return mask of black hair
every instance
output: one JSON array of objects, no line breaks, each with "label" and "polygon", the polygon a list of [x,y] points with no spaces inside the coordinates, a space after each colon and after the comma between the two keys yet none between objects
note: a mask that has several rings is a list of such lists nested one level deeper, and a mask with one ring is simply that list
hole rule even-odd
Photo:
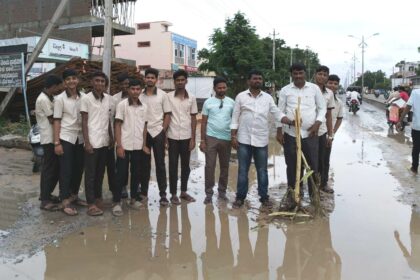
[{"label": "black hair", "polygon": [[147,74],[153,74],[157,79],[159,76],[159,71],[157,69],[153,68],[149,68],[145,70],[145,76],[149,75]]},{"label": "black hair", "polygon": [[302,70],[306,72],[306,67],[303,63],[297,62],[298,63],[293,63],[290,67],[290,73],[292,73],[294,71],[302,71]]},{"label": "black hair", "polygon": [[70,69],[65,69],[62,74],[63,81],[64,80],[68,77],[72,76],[76,76],[77,78],[78,74],[77,71],[74,69],[68,68]]},{"label": "black hair", "polygon": [[180,70],[175,71],[173,75],[173,80],[175,80],[179,77],[182,76],[186,78],[186,79],[188,78],[188,74],[185,70],[181,69],[178,69]]},{"label": "black hair", "polygon": [[122,72],[124,73],[120,73],[117,77],[117,81],[120,83],[124,82],[126,79],[129,79],[129,76],[127,72]]},{"label": "black hair", "polygon": [[142,88],[142,84],[140,80],[131,78],[129,80],[129,87],[136,86],[141,86]]},{"label": "black hair", "polygon": [[252,75],[263,76],[263,73],[260,71],[256,69],[252,69],[252,70],[248,72],[248,80],[250,80],[252,76]]},{"label": "black hair", "polygon": [[329,73],[329,68],[327,66],[323,65],[320,66],[316,68],[316,73],[321,72],[325,72]]},{"label": "black hair", "polygon": [[91,79],[95,78],[96,77],[101,77],[105,79],[106,80],[108,79],[107,75],[104,72],[100,71],[96,71],[91,74]]},{"label": "black hair", "polygon": [[58,85],[62,83],[63,83],[63,81],[59,76],[51,74],[47,76],[44,83],[44,87],[47,89],[52,87],[53,86]]},{"label": "black hair", "polygon": [[329,74],[328,81],[335,81],[339,83],[340,81],[340,77],[339,79],[338,75],[332,74],[330,76]]},{"label": "black hair", "polygon": [[221,77],[215,77],[213,81],[213,86],[216,87],[219,83],[223,83],[227,84],[227,80],[225,78]]}]

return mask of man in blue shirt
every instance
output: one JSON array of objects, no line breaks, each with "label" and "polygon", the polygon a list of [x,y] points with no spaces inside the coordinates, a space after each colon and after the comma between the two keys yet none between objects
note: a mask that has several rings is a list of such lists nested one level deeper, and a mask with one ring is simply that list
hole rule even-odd
[{"label": "man in blue shirt", "polygon": [[420,148],[420,89],[413,90],[400,118],[400,123],[397,124],[400,129],[402,126],[402,122],[405,116],[411,110],[413,113],[412,130],[411,130],[413,146],[412,149],[412,165],[410,171],[414,174],[418,173],[419,160]]},{"label": "man in blue shirt", "polygon": [[216,77],[213,82],[214,88],[216,95],[206,100],[203,106],[202,115],[200,150],[205,153],[206,160],[205,169],[205,187],[206,197],[203,203],[208,204],[212,203],[213,189],[215,182],[215,175],[216,157],[219,156],[220,175],[218,185],[218,198],[227,201],[226,193],[228,178],[228,173],[231,150],[231,139],[230,126],[234,105],[234,100],[226,96],[227,87],[227,83],[225,79],[220,77]]}]

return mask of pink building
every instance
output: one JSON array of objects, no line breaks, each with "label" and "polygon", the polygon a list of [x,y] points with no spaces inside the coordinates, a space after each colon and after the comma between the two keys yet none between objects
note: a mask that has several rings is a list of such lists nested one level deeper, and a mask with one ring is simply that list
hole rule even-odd
[{"label": "pink building", "polygon": [[115,57],[135,60],[140,70],[152,67],[160,70],[162,76],[169,77],[173,71],[180,69],[184,69],[190,72],[197,72],[196,62],[197,58],[197,41],[169,31],[169,27],[173,24],[164,21],[140,23],[135,25],[135,34],[126,36],[116,36],[114,42],[115,48]]}]

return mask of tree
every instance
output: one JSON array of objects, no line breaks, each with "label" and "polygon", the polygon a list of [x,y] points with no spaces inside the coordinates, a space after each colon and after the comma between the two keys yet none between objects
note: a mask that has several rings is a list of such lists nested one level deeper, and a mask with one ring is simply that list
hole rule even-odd
[{"label": "tree", "polygon": [[[370,89],[391,89],[391,80],[387,78],[386,79],[386,75],[383,71],[379,70],[375,72],[366,71],[364,74],[364,86],[368,87]],[[361,78],[360,76],[356,82],[356,85],[361,86]]]}]

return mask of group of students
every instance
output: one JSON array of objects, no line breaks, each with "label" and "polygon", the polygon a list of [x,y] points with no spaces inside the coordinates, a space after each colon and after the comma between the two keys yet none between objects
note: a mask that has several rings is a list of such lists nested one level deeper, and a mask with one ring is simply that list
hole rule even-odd
[{"label": "group of students", "polygon": [[[96,216],[103,214],[102,185],[106,168],[109,186],[113,196],[112,213],[116,216],[124,215],[121,201],[124,196],[124,187],[130,186],[129,206],[136,210],[147,204],[151,164],[151,151],[153,150],[161,206],[178,205],[184,200],[190,202],[196,201],[187,191],[190,168],[190,153],[196,146],[197,104],[195,97],[187,91],[188,73],[181,69],[173,74],[175,90],[167,93],[156,87],[159,74],[156,69],[150,68],[145,71],[144,81],[135,79],[123,74],[118,77],[122,91],[112,96],[106,93],[109,81],[103,72],[95,72],[91,74],[92,91],[86,94],[78,90],[78,73],[73,69],[65,69],[61,78],[53,75],[47,77],[44,90],[36,101],[36,115],[41,133],[41,141],[45,154],[41,177],[41,209],[52,211],[61,210],[69,216],[78,215],[75,205],[87,206],[87,215]],[[334,135],[340,126],[343,115],[343,106],[336,96],[340,80],[337,75],[329,75],[328,67],[320,65],[315,74],[315,84],[306,81],[304,64],[296,63],[289,68],[293,82],[280,90],[278,106],[274,103],[272,96],[262,90],[263,76],[260,71],[252,70],[248,77],[248,89],[238,94],[234,100],[226,96],[228,83],[223,77],[216,77],[213,82],[215,95],[205,101],[202,111],[200,149],[205,155],[205,205],[213,202],[216,162],[219,158],[220,176],[218,182],[218,199],[228,202],[227,189],[231,148],[237,149],[238,166],[236,199],[231,206],[238,209],[244,204],[248,191],[248,172],[253,158],[257,173],[259,197],[263,207],[272,207],[268,192],[268,175],[267,168],[270,127],[270,114],[274,117],[277,130],[276,138],[284,148],[288,188],[294,189],[296,177],[296,145],[294,111],[300,98],[302,125],[301,132],[302,150],[313,171],[320,174],[322,191],[332,193],[333,189],[328,186],[329,159]],[[169,167],[169,185],[170,199],[167,198],[167,182],[165,158],[168,149]],[[78,197],[83,172],[86,202]],[[178,160],[181,164],[181,189],[178,197]],[[51,194],[59,182],[59,204]],[[287,208],[295,207],[291,196]],[[310,195],[313,188],[309,185]]]}]

